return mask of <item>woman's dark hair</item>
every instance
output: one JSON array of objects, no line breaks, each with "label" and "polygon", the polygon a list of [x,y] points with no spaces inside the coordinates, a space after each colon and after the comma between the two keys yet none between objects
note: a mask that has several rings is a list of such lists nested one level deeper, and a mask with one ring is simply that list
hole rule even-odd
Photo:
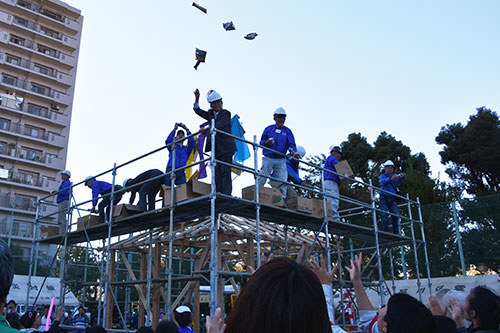
[{"label": "woman's dark hair", "polygon": [[7,314],[6,319],[11,327],[16,329],[19,330],[21,329],[21,325],[20,320],[17,314],[12,312],[12,313]]},{"label": "woman's dark hair", "polygon": [[436,328],[436,332],[443,333],[455,333],[457,328],[456,329],[456,324],[452,319],[445,316],[437,315],[433,315],[434,319]]},{"label": "woman's dark hair", "polygon": [[22,317],[21,316],[20,322],[23,327],[29,329],[27,328],[32,328],[32,326],[36,319],[37,315],[37,311],[34,310],[26,312]]},{"label": "woman's dark hair", "polygon": [[153,329],[150,327],[145,326],[141,326],[141,327],[137,329],[136,333],[154,333]]},{"label": "woman's dark hair", "polygon": [[474,327],[477,328],[493,330],[498,330],[500,322],[500,297],[490,290],[486,288],[482,287],[476,287],[471,290],[469,298],[469,310],[474,310],[478,318],[481,327]]},{"label": "woman's dark hair", "polygon": [[326,303],[320,281],[312,271],[303,265],[298,264],[290,259],[283,257],[273,259],[258,269],[247,282],[236,302],[235,306],[227,320],[226,333],[265,332],[296,333],[308,332],[323,333],[331,332]]},{"label": "woman's dark hair", "polygon": [[398,293],[390,297],[387,306],[387,311],[384,319],[387,324],[387,332],[390,333],[395,332],[418,333],[431,333],[436,332],[435,323],[432,313],[420,302],[414,298],[406,294]]},{"label": "woman's dark hair", "polygon": [[155,333],[178,333],[178,328],[176,324],[172,321],[163,320],[159,322],[155,330]]},{"label": "woman's dark hair", "polygon": [[87,333],[106,333],[106,330],[100,325],[94,325],[90,327],[87,327],[85,331]]}]

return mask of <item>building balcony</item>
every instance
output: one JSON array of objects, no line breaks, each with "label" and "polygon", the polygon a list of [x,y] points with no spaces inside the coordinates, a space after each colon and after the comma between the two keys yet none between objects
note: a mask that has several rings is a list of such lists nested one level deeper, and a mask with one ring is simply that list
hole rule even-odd
[{"label": "building balcony", "polygon": [[53,111],[52,111],[47,108],[34,105],[23,101],[24,99],[16,97],[12,95],[2,94],[0,92],[0,109],[1,109],[24,116],[28,116],[36,120],[64,127],[70,126],[69,125],[70,120],[69,117],[63,114]]},{"label": "building balcony", "polygon": [[13,68],[25,70],[27,72],[35,74],[44,78],[49,79],[54,81],[65,85],[70,86],[74,83],[73,77],[69,75],[56,70],[37,63],[24,58],[21,58],[16,56],[12,56],[2,52],[0,52],[0,64],[4,64],[13,67]]},{"label": "building balcony", "polygon": [[9,159],[14,161],[31,163],[38,166],[43,166],[52,169],[59,170],[63,170],[65,166],[63,159],[60,158],[52,154],[42,153],[38,151],[32,150],[25,148],[17,148],[15,143],[0,146],[0,156],[5,159]]},{"label": "building balcony", "polygon": [[4,181],[19,184],[24,185],[29,188],[33,189],[37,189],[49,192],[54,190],[58,188],[59,183],[52,179],[48,179],[47,177],[39,177],[41,176],[17,172],[11,172],[9,169],[8,176],[5,180],[0,178],[0,181]]},{"label": "building balcony", "polygon": [[72,97],[64,93],[42,85],[32,81],[25,80],[19,79],[15,77],[6,75],[2,75],[0,81],[2,85],[13,88],[23,93],[26,93],[41,97],[51,102],[55,101],[56,102],[67,106],[71,105]]},{"label": "building balcony", "polygon": [[43,129],[34,127],[27,125],[19,123],[8,123],[1,128],[0,129],[0,133],[3,132],[9,134],[14,134],[22,136],[24,138],[31,139],[37,142],[45,143],[61,148],[66,148],[66,141],[64,137],[48,132]]},{"label": "building balcony", "polygon": [[76,33],[80,30],[80,24],[77,22],[61,14],[55,12],[42,6],[26,0],[0,0],[5,3],[9,3],[10,5],[29,10],[43,16],[44,17],[59,25],[61,25],[71,30]]},{"label": "building balcony", "polygon": [[[33,215],[36,213],[36,199],[24,197],[9,193],[0,193],[0,209],[7,211],[12,211],[16,213],[25,213]],[[56,205],[50,205],[41,205],[39,212],[39,214],[45,216],[50,215],[55,218],[57,213],[58,209]]]},{"label": "building balcony", "polygon": [[0,30],[0,42],[17,47],[29,52],[35,52],[38,54],[42,55],[51,60],[57,61],[60,63],[70,67],[76,67],[76,58],[72,56],[51,48],[44,45],[13,34]]}]

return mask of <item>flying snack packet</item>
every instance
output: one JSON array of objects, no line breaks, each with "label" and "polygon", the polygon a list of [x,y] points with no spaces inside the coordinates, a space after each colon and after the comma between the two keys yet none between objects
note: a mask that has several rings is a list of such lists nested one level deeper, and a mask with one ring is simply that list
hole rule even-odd
[{"label": "flying snack packet", "polygon": [[200,63],[204,63],[205,61],[206,56],[207,52],[196,48],[195,57],[197,61],[194,67],[196,71]]},{"label": "flying snack packet", "polygon": [[230,31],[235,30],[235,27],[232,21],[231,22],[223,23],[223,26],[226,31]]},{"label": "flying snack packet", "polygon": [[199,5],[194,2],[193,1],[192,6],[194,6],[195,7],[206,14],[207,14],[207,9],[206,9],[203,7]]},{"label": "flying snack packet", "polygon": [[243,37],[248,40],[251,40],[256,39],[254,38],[258,36],[258,34],[254,32],[255,33],[250,33]]}]

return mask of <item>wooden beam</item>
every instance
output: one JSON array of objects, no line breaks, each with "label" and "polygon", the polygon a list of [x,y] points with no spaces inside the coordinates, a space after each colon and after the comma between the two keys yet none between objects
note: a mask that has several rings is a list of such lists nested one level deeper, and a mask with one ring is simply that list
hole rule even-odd
[{"label": "wooden beam", "polygon": [[[160,299],[161,295],[160,288],[161,285],[157,283],[153,284],[152,313],[152,326],[153,330],[155,330],[159,321],[160,309]],[[161,271],[161,243],[155,243],[154,252],[153,278],[160,279]]]},{"label": "wooden beam", "polygon": [[[105,328],[112,328],[113,310],[113,305],[114,303],[112,289],[110,283],[107,291],[106,289],[107,297],[107,303],[105,304],[106,308]],[[109,282],[114,281],[116,270],[116,260],[115,258],[116,254],[116,250],[110,251],[109,264],[109,272],[107,272]]]}]

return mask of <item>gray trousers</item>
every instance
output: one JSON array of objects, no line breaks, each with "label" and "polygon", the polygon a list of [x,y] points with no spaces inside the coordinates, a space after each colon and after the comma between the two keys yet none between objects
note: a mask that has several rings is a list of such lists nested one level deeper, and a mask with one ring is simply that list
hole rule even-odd
[{"label": "gray trousers", "polygon": [[332,180],[327,179],[324,181],[325,185],[325,191],[327,195],[327,200],[331,202],[333,212],[332,215],[332,219],[335,220],[339,220],[339,215],[338,211],[339,205],[339,188],[338,183]]},{"label": "gray trousers", "polygon": [[67,219],[67,215],[69,208],[70,204],[69,200],[64,200],[58,203],[58,215],[59,233],[62,235],[66,233],[68,228]]},{"label": "gray trousers", "polygon": [[286,158],[279,158],[275,159],[263,155],[262,166],[260,173],[259,186],[264,186],[268,179],[263,177],[268,177],[272,173],[274,178],[280,179],[284,183],[279,183],[274,180],[270,181],[271,186],[280,189],[283,193],[283,197],[286,197],[287,187],[287,176],[288,176],[286,164]]}]

